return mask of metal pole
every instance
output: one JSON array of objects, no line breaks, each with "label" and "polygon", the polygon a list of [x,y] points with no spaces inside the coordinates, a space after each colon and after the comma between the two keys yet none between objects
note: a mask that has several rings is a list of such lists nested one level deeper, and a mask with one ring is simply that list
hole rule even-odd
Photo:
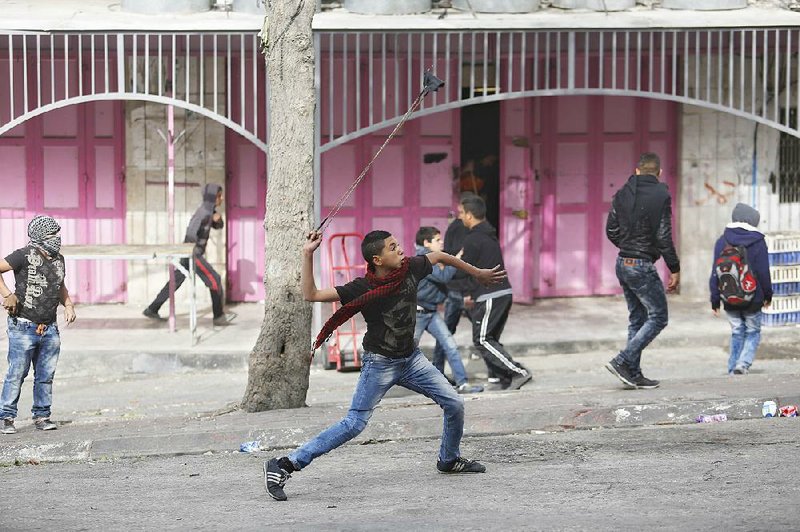
[{"label": "metal pole", "polygon": [[[196,288],[195,263],[194,263],[193,254],[189,259],[189,267],[190,297],[190,317],[191,345],[194,346],[196,342],[197,319],[196,315],[197,311],[196,296]],[[174,270],[174,265],[170,267]]]},{"label": "metal pole", "polygon": [[[167,109],[167,167],[168,189],[168,244],[174,244],[175,185],[174,180],[175,161],[174,156],[174,107],[168,104]],[[169,269],[169,328],[171,332],[176,332],[175,305],[175,266],[170,262]],[[192,262],[192,258],[190,258],[190,268]]]}]

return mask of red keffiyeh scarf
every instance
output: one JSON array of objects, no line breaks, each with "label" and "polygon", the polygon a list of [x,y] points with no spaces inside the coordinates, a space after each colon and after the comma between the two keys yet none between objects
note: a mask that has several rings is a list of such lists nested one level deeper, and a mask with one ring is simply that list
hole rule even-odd
[{"label": "red keffiyeh scarf", "polygon": [[409,269],[410,259],[407,257],[402,260],[400,268],[381,278],[376,277],[375,273],[368,267],[365,277],[371,289],[367,292],[339,308],[326,322],[317,336],[312,349],[312,353],[332,335],[334,331],[357,313],[362,310],[365,305],[373,301],[396,293],[405,279]]}]

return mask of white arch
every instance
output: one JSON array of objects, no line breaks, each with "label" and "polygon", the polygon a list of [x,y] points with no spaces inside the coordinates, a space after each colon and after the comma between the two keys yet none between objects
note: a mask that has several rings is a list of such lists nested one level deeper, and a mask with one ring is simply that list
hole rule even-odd
[{"label": "white arch", "polygon": [[30,119],[54,110],[73,105],[95,101],[115,101],[119,100],[130,101],[146,101],[179,107],[198,113],[219,123],[241,135],[249,140],[266,154],[268,150],[268,145],[254,134],[230,119],[201,106],[170,97],[140,93],[108,92],[79,96],[57,101],[28,111],[0,127],[0,136]]},{"label": "white arch", "polygon": [[[415,112],[411,118],[422,117],[444,111],[476,104],[529,97],[548,96],[581,96],[585,95],[604,96],[629,96],[671,101],[679,103],[694,105],[726,113],[760,123],[793,136],[800,138],[800,130],[791,128],[773,120],[724,105],[677,95],[622,89],[560,89],[520,91],[470,98],[424,108]],[[355,131],[321,144],[318,151],[322,153],[350,141],[397,124],[402,117],[398,116]]]}]

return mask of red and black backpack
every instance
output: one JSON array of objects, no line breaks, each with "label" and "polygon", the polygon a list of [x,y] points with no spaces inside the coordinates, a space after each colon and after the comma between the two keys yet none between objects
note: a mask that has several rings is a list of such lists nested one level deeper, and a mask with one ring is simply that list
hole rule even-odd
[{"label": "red and black backpack", "polygon": [[752,302],[757,288],[757,281],[749,266],[747,258],[747,249],[743,246],[733,246],[726,241],[723,249],[715,261],[715,271],[717,278],[719,292],[723,301],[733,306],[742,306]]}]

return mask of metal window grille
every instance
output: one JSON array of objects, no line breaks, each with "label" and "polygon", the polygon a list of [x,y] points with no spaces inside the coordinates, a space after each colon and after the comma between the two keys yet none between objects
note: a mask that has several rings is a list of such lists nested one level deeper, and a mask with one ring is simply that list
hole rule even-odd
[{"label": "metal window grille", "polygon": [[[800,202],[800,138],[781,131],[779,149],[779,178],[778,187],[779,203],[795,203]],[[789,125],[793,128],[797,128],[798,108],[794,107],[789,110]]]}]

